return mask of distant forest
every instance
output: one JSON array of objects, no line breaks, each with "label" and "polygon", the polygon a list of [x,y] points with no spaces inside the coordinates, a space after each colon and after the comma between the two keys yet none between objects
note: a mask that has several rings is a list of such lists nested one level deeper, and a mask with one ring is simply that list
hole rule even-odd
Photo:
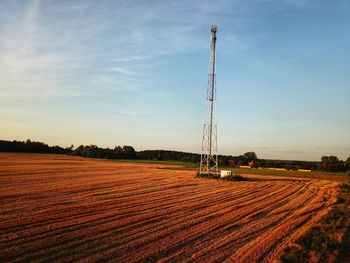
[{"label": "distant forest", "polygon": [[[113,148],[101,148],[95,145],[86,146],[82,145],[74,149],[73,144],[69,147],[63,148],[59,146],[50,146],[41,142],[34,142],[29,139],[25,141],[12,141],[0,140],[0,151],[5,152],[17,152],[40,153],[66,154],[91,158],[120,159],[160,160],[161,161],[178,161],[196,163],[200,163],[200,154],[176,151],[162,150],[146,150],[137,152],[132,146],[117,146]],[[336,172],[341,172],[350,171],[350,156],[346,161],[340,160],[335,156],[323,156],[320,162],[302,161],[271,160],[258,158],[255,152],[247,152],[242,155],[237,156],[223,155],[218,156],[220,166],[243,166],[248,165],[255,168],[259,167],[282,168],[290,170],[303,169]]]},{"label": "distant forest", "polygon": [[29,140],[23,141],[15,141],[17,140],[12,141],[0,140],[0,151],[5,152],[18,152],[39,153],[45,153],[64,154],[69,154],[73,151],[73,146],[72,146],[68,148],[63,148],[59,146],[48,146],[47,144],[40,142],[34,142],[28,139]]}]

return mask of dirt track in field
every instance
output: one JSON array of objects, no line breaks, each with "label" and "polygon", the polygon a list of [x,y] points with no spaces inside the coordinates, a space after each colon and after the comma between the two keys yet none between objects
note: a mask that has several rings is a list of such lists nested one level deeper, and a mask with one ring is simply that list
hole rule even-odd
[{"label": "dirt track in field", "polygon": [[95,261],[99,260],[124,262],[179,261],[208,262],[212,261],[247,262],[271,262],[278,258],[286,244],[297,237],[312,225],[313,221],[325,213],[335,198],[337,183],[325,180],[295,179],[287,178],[278,180],[267,177],[263,180],[242,182],[227,182],[195,178],[193,171],[159,169],[165,165],[117,162],[70,157],[62,155],[6,154],[0,153],[0,262],[57,261]]}]

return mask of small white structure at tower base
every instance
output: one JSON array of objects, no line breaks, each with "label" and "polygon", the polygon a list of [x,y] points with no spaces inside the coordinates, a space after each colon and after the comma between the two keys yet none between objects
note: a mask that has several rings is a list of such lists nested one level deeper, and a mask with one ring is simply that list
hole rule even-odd
[{"label": "small white structure at tower base", "polygon": [[234,175],[234,171],[228,170],[221,170],[220,173],[220,178],[224,177],[233,176]]}]

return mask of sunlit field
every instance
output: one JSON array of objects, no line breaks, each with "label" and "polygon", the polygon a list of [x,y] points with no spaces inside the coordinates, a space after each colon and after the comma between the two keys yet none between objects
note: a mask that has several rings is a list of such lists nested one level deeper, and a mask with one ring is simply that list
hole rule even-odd
[{"label": "sunlit field", "polygon": [[285,247],[303,234],[323,215],[329,210],[337,195],[339,180],[324,180],[324,178],[309,178],[286,176],[270,176],[253,174],[252,170],[245,174],[249,181],[231,182],[210,179],[196,178],[193,170],[176,169],[175,165],[152,163],[121,162],[57,155],[27,154],[10,154],[0,153],[0,262],[53,261],[95,261],[99,260],[130,262],[143,261],[148,262],[157,260],[166,262],[188,260],[201,262],[230,260],[236,262],[246,262],[269,261],[279,258]]}]

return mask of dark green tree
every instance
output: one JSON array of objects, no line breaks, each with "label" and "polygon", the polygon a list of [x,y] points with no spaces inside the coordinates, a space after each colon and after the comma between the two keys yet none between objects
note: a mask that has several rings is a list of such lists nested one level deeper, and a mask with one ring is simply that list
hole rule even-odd
[{"label": "dark green tree", "polygon": [[132,146],[123,146],[123,150],[124,156],[126,159],[135,159],[137,158],[136,153],[136,152]]},{"label": "dark green tree", "polygon": [[124,156],[123,150],[121,146],[116,146],[114,149],[114,158],[117,159],[122,159]]},{"label": "dark green tree", "polygon": [[256,153],[254,152],[246,152],[245,154],[244,152],[243,159],[244,165],[248,164],[248,162],[256,161],[258,159]]},{"label": "dark green tree", "polygon": [[327,171],[328,171],[330,164],[329,157],[327,156],[322,156],[320,164],[320,170]]}]

